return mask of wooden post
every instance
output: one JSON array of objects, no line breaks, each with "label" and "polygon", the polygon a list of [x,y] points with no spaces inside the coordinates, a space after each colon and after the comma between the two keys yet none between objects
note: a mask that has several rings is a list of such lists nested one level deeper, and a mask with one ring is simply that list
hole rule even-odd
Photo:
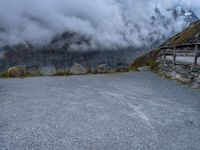
[{"label": "wooden post", "polygon": [[163,50],[164,56],[165,61],[166,59],[166,49]]},{"label": "wooden post", "polygon": [[198,44],[196,44],[195,47],[195,53],[194,58],[195,56],[194,61],[194,65],[197,65],[198,57]]},{"label": "wooden post", "polygon": [[174,46],[173,59],[175,65],[176,62],[176,46]]}]

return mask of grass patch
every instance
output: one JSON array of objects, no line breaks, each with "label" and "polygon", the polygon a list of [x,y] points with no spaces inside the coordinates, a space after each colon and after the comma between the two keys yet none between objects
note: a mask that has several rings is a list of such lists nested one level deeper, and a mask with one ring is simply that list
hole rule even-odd
[{"label": "grass patch", "polygon": [[194,23],[189,27],[187,28],[182,32],[177,34],[168,40],[164,43],[163,42],[162,46],[165,45],[165,46],[168,45],[177,45],[186,43],[191,40],[194,40],[195,36],[199,33],[200,27],[200,21],[198,21]]},{"label": "grass patch", "polygon": [[43,76],[43,74],[41,72],[37,71],[29,71],[31,72],[27,72],[24,77],[36,77]]},{"label": "grass patch", "polygon": [[55,76],[69,76],[71,74],[69,72],[62,69],[60,70],[59,70],[54,74],[52,75]]},{"label": "grass patch", "polygon": [[9,72],[3,71],[5,72],[0,72],[0,78],[6,78],[10,77],[8,73]]},{"label": "grass patch", "polygon": [[44,76],[38,71],[39,72],[35,71],[27,72],[26,74],[20,77],[16,77],[10,76],[8,72],[6,71],[2,72],[0,72],[0,78],[18,78],[29,77],[33,77]]},{"label": "grass patch", "polygon": [[120,73],[116,71],[118,70],[117,69],[113,68],[111,69],[106,73],[111,74]]},{"label": "grass patch", "polygon": [[158,75],[169,80],[173,80],[174,79],[170,76],[166,74],[168,73],[162,72],[158,72]]},{"label": "grass patch", "polygon": [[144,64],[148,66],[149,66],[152,71],[158,72],[159,70],[159,63],[156,61],[152,59],[153,60],[149,60]]},{"label": "grass patch", "polygon": [[150,52],[142,56],[137,59],[132,63],[131,68],[134,71],[138,71],[138,68],[144,66],[149,66],[152,71],[158,71],[159,69],[159,62],[158,64],[157,60],[159,57],[160,53],[160,49],[156,49],[156,50]]}]

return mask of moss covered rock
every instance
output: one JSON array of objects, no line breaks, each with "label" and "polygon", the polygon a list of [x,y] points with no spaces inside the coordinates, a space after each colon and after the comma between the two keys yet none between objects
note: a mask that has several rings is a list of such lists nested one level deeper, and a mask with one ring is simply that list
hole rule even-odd
[{"label": "moss covered rock", "polygon": [[8,76],[11,77],[24,77],[26,74],[26,70],[24,66],[15,66],[8,69]]},{"label": "moss covered rock", "polygon": [[111,71],[111,68],[106,64],[100,64],[102,65],[98,65],[97,68],[97,73],[100,74],[108,73],[110,69]]},{"label": "moss covered rock", "polygon": [[129,67],[127,66],[121,66],[116,68],[116,72],[129,72]]}]

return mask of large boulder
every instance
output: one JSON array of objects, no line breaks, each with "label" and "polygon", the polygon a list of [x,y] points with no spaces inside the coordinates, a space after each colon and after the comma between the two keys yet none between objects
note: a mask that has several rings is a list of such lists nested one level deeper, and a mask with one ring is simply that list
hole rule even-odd
[{"label": "large boulder", "polygon": [[138,70],[141,72],[146,72],[151,70],[149,66],[141,66],[143,67],[139,67]]},{"label": "large boulder", "polygon": [[26,75],[26,71],[25,66],[13,66],[15,67],[10,67],[8,70],[8,76],[13,77],[24,77]]},{"label": "large boulder", "polygon": [[106,64],[100,64],[102,65],[98,65],[97,68],[97,73],[101,74],[104,73],[108,73],[110,69],[110,67]]},{"label": "large boulder", "polygon": [[56,72],[56,68],[54,67],[43,67],[39,69],[41,70],[39,71],[43,74],[42,75],[46,76],[50,76],[55,74]]},{"label": "large boulder", "polygon": [[74,63],[70,70],[70,74],[75,75],[83,75],[87,74],[87,72],[86,68],[85,68],[81,65],[77,63]]},{"label": "large boulder", "polygon": [[119,66],[118,68],[117,66],[116,72],[129,72],[129,67],[127,66]]}]

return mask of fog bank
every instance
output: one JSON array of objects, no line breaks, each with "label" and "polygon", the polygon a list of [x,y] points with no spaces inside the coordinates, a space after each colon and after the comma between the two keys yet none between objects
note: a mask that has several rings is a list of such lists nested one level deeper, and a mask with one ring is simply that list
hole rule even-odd
[{"label": "fog bank", "polygon": [[[99,0],[36,0],[32,1],[24,0],[0,0],[0,46],[11,45],[22,43],[28,43],[34,45],[39,45],[44,46],[51,42],[53,38],[66,32],[75,33],[87,37],[90,41],[88,47],[93,49],[101,47],[104,48],[111,48],[133,46],[139,47],[145,45],[151,44],[151,43],[161,39],[181,30],[189,24],[183,17],[174,18],[173,13],[167,9],[176,6],[182,6],[188,9],[194,9],[198,15],[198,4],[197,0],[178,0],[170,0],[166,2],[162,0]],[[159,11],[165,17],[163,20],[159,20]],[[163,26],[164,23],[170,21],[170,25]],[[152,21],[152,16],[154,16],[157,20]]]}]

